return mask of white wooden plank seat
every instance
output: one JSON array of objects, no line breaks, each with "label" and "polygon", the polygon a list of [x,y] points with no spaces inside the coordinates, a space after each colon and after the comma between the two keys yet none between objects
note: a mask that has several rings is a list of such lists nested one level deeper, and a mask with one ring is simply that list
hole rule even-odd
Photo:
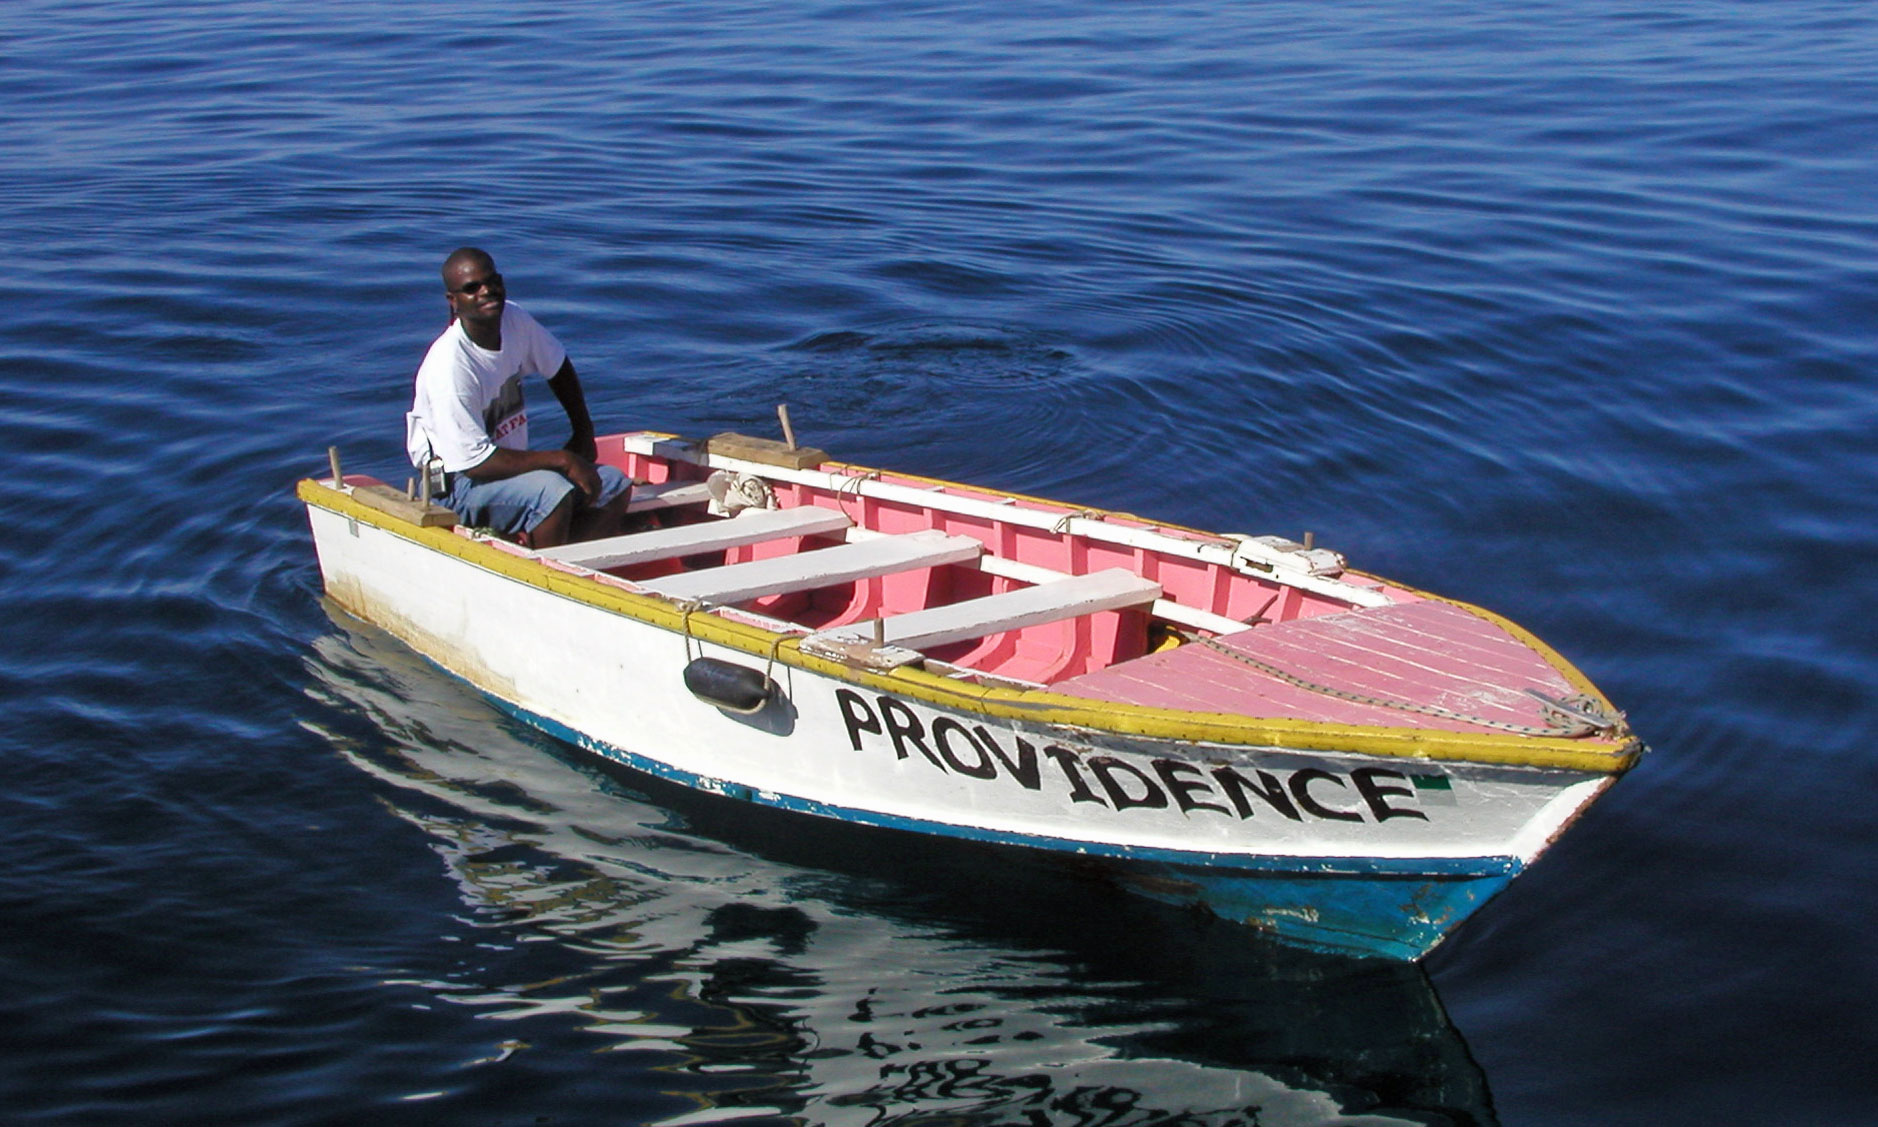
[{"label": "white wooden plank seat", "polygon": [[761,597],[808,590],[917,569],[976,560],[984,546],[973,537],[951,536],[937,530],[925,530],[909,534],[882,536],[798,554],[729,565],[654,579],[641,584],[645,589],[675,599],[729,605]]},{"label": "white wooden plank seat", "polygon": [[839,532],[851,526],[851,519],[837,510],[803,506],[787,509],[749,509],[732,518],[657,529],[543,549],[536,553],[540,557],[600,570],[729,549],[782,538]]},{"label": "white wooden plank seat", "polygon": [[655,484],[637,484],[633,487],[627,507],[628,513],[641,513],[710,502],[712,498],[705,482],[667,482]]},{"label": "white wooden plank seat", "polygon": [[[884,644],[912,650],[921,650],[1093,613],[1147,605],[1162,596],[1162,586],[1119,567],[885,618],[883,626]],[[872,641],[875,621],[869,620],[822,633],[818,638],[849,643]]]}]

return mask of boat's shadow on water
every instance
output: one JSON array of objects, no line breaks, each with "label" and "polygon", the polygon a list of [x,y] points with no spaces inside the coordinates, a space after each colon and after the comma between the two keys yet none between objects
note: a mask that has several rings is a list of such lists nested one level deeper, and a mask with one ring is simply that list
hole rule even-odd
[{"label": "boat's shadow on water", "polygon": [[[769,1113],[815,1123],[1222,1124],[1226,1123],[1494,1123],[1487,1086],[1419,966],[1317,955],[1280,947],[1243,928],[1127,895],[1099,877],[1014,849],[950,843],[790,814],[695,792],[604,764],[526,729],[384,635],[333,611],[340,631],[318,639],[308,661],[318,713],[309,725],[382,784],[392,811],[427,832],[479,924],[522,941],[529,968],[431,985],[439,997],[500,1015],[559,1013],[584,1056],[598,1032],[626,1047],[675,1053],[678,1066],[659,1066],[703,1110],[689,1123]],[[554,1051],[537,1033],[533,1051]]]}]

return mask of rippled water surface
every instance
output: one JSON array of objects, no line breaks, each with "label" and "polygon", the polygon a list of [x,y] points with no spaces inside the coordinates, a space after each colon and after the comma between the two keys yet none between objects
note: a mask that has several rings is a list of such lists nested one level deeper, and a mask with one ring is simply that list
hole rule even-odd
[{"label": "rippled water surface", "polygon": [[[886,1124],[1840,1124],[1872,1116],[1875,722],[1878,543],[1878,10],[1822,0],[1254,3],[463,3],[12,1],[0,8],[0,241],[9,274],[0,308],[0,582],[11,639],[0,658],[0,1117],[17,1123]],[[399,427],[417,357],[444,320],[436,265],[462,242],[494,251],[515,296],[569,344],[602,427],[770,433],[775,403],[836,456],[1227,529],[1316,536],[1363,568],[1499,610],[1553,642],[1623,705],[1655,751],[1531,871],[1418,969],[1302,956],[1023,859],[801,826],[594,769],[383,638],[327,611],[293,485],[339,444],[350,468],[402,480]]]}]

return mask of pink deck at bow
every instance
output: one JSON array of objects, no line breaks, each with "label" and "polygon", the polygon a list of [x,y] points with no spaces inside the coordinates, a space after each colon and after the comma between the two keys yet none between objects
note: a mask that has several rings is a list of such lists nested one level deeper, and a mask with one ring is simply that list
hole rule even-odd
[{"label": "pink deck at bow", "polygon": [[[1382,700],[1431,705],[1461,714],[1520,725],[1543,725],[1540,705],[1525,689],[1561,698],[1578,691],[1540,655],[1492,621],[1446,602],[1427,600],[1392,606],[1343,612],[1261,626],[1219,639],[1220,644],[1308,681]],[[1053,684],[1052,691],[1094,699],[1165,708],[1338,723],[1478,731],[1489,729],[1458,720],[1350,701],[1289,683],[1206,645],[1189,644]]]}]

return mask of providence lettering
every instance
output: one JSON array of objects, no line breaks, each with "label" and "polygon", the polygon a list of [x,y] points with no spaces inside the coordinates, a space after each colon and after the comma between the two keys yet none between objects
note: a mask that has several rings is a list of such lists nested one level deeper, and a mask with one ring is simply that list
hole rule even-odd
[{"label": "providence lettering", "polygon": [[853,751],[889,746],[898,760],[918,758],[942,772],[988,781],[1004,780],[1030,791],[1041,791],[1047,782],[1066,790],[1071,802],[1095,804],[1118,811],[1174,808],[1189,816],[1202,811],[1240,818],[1277,817],[1295,821],[1383,822],[1400,817],[1427,821],[1429,815],[1413,806],[1417,790],[1408,774],[1370,766],[1342,773],[1316,768],[1282,771],[1224,766],[1210,769],[1186,760],[1154,758],[1144,768],[1117,757],[1054,744],[1038,746],[1014,734],[995,735],[982,724],[968,725],[945,715],[926,722],[903,701],[883,694],[870,699],[852,690],[841,687],[834,692]]}]

